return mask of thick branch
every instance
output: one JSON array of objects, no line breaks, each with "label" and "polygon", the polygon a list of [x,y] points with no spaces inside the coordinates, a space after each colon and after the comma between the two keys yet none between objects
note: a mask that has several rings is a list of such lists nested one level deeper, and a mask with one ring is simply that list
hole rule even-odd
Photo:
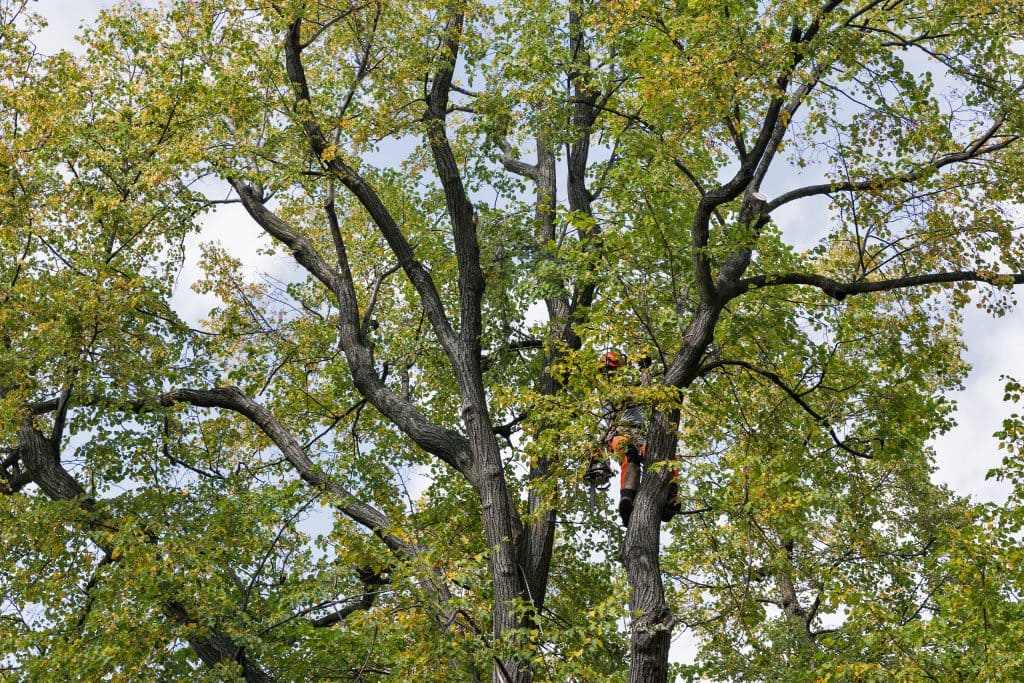
[{"label": "thick branch", "polygon": [[947,284],[961,282],[979,282],[997,286],[1018,285],[1024,284],[1024,274],[994,274],[975,271],[951,271],[871,281],[843,282],[828,277],[810,273],[790,273],[775,275],[759,275],[740,280],[724,294],[725,298],[732,299],[756,288],[783,285],[802,285],[816,287],[832,298],[841,301],[848,296],[877,292],[882,292],[938,284]]},{"label": "thick branch", "polygon": [[460,333],[463,343],[478,353],[481,330],[481,302],[485,286],[476,231],[478,218],[466,192],[458,165],[448,140],[445,121],[454,67],[457,60],[464,18],[460,11],[452,10],[443,27],[442,46],[427,103],[428,107],[424,119],[427,125],[427,135],[437,173],[444,190],[448,212],[452,222],[455,249],[459,275],[460,303]]},{"label": "thick branch", "polygon": [[[812,40],[819,31],[821,18],[838,7],[840,0],[831,0],[823,6],[819,16],[804,30],[794,25],[789,38],[795,52],[791,63],[786,72],[777,76],[775,84],[779,94],[769,103],[756,140],[747,153],[741,156],[739,169],[730,180],[714,189],[702,194],[691,228],[691,237],[696,289],[701,300],[709,305],[717,299],[718,291],[711,272],[711,264],[706,254],[709,238],[710,219],[717,208],[746,192],[748,200],[758,190],[785,135],[793,115],[817,82],[817,77],[802,85],[787,100],[786,93],[795,69],[805,58],[800,46]],[[718,286],[742,274],[750,259],[751,247],[743,246],[731,258]],[[822,72],[820,66],[816,74]],[[762,228],[765,221],[758,224]]]},{"label": "thick branch", "polygon": [[574,6],[569,13],[569,29],[570,53],[573,57],[572,70],[569,75],[572,91],[571,95],[572,107],[572,123],[575,139],[569,144],[567,163],[567,191],[570,209],[588,216],[592,215],[591,205],[592,196],[586,186],[586,174],[590,147],[591,133],[599,112],[596,104],[601,93],[591,82],[587,73],[590,68],[590,57],[586,44],[586,39],[579,11]]},{"label": "thick branch", "polygon": [[291,248],[297,260],[328,287],[339,302],[339,337],[357,388],[378,410],[392,421],[421,447],[465,474],[469,472],[471,460],[465,438],[456,432],[436,426],[418,412],[412,404],[400,398],[385,386],[373,368],[372,355],[362,335],[358,304],[343,238],[338,227],[333,204],[327,204],[326,208],[334,239],[339,266],[337,270],[330,267],[306,239],[261,203],[255,191],[245,183],[234,181],[237,190],[251,216],[270,234]]},{"label": "thick branch", "polygon": [[317,489],[336,497],[334,504],[337,509],[373,532],[398,556],[408,559],[416,555],[417,549],[413,544],[400,538],[391,532],[393,524],[383,513],[360,501],[350,492],[315,466],[296,439],[268,410],[235,387],[208,390],[178,389],[160,397],[160,405],[171,405],[176,402],[184,402],[195,406],[224,408],[239,413],[259,428],[278,448],[303,480]]},{"label": "thick branch", "polygon": [[[58,444],[43,435],[35,426],[31,417],[27,417],[19,429],[19,452],[31,479],[46,496],[54,500],[76,500],[83,509],[91,513],[96,512],[96,502],[87,496],[85,490],[60,463],[58,455]],[[205,635],[197,635],[188,639],[192,649],[207,666],[213,667],[224,661],[235,661],[241,666],[244,679],[249,683],[269,683],[275,679],[246,657],[243,646],[238,645],[225,633],[215,626],[204,626]],[[180,602],[172,599],[161,602],[165,614],[178,624],[198,625],[199,623]],[[94,541],[110,556],[112,547],[101,538],[93,537]]]},{"label": "thick branch", "polygon": [[442,344],[451,355],[455,349],[455,336],[434,283],[426,269],[416,258],[411,246],[395,220],[372,186],[368,183],[338,155],[313,117],[310,91],[301,59],[301,20],[297,19],[290,25],[285,42],[285,51],[287,75],[296,92],[296,108],[314,156],[324,164],[358,200],[378,228],[420,297],[425,312]]},{"label": "thick branch", "polygon": [[322,282],[335,297],[339,298],[342,287],[339,272],[332,268],[306,237],[291,227],[286,222],[265,206],[262,195],[255,188],[244,182],[233,178],[228,180],[239,196],[244,207],[249,214],[263,230],[290,249],[296,261],[312,275]]},{"label": "thick branch", "polygon": [[[526,527],[521,556],[521,562],[529,595],[534,607],[539,610],[543,608],[549,576],[557,514],[541,492],[543,483],[551,474],[551,460],[543,455],[530,465],[528,499],[529,517],[534,521]],[[557,195],[556,162],[553,147],[545,137],[537,136],[537,149],[535,216],[536,223],[535,244],[539,250],[544,250],[549,243],[555,239],[555,223]],[[571,302],[562,294],[549,294],[545,299],[550,323],[543,368],[540,379],[540,389],[543,395],[556,395],[562,386],[549,370],[562,353],[561,348],[579,348],[581,341],[574,329],[570,312]],[[510,430],[505,438],[512,438]]]},{"label": "thick branch", "polygon": [[502,163],[504,168],[509,172],[537,181],[539,172],[539,165],[532,165],[518,159],[513,156],[513,149],[510,143],[503,138],[498,141],[498,146],[502,153]]},{"label": "thick branch", "polygon": [[31,479],[50,498],[56,500],[71,500],[80,499],[83,507],[91,512],[95,505],[95,501],[87,497],[85,489],[74,479],[60,463],[58,448],[51,439],[45,437],[35,426],[31,417],[23,420],[18,432],[20,457]]},{"label": "thick branch", "polygon": [[758,191],[783,140],[791,122],[806,98],[811,92],[829,66],[820,63],[815,69],[810,79],[796,88],[783,110],[784,115],[778,117],[775,128],[763,155],[759,161],[752,178],[752,190]]},{"label": "thick branch", "polygon": [[[587,185],[587,169],[594,125],[600,112],[599,102],[604,103],[613,91],[602,93],[592,81],[589,72],[591,67],[589,50],[580,12],[576,5],[571,5],[569,13],[569,37],[572,62],[569,74],[572,108],[572,132],[574,136],[568,147],[567,160],[567,193],[570,210],[592,219],[590,226],[580,237],[584,252],[591,253],[601,230],[601,226],[594,218],[592,205],[594,198]],[[577,283],[573,290],[565,322],[568,326],[565,331],[574,336],[573,324],[577,322],[577,312],[590,307],[596,294],[596,284],[591,279]]]},{"label": "thick branch", "polygon": [[1006,148],[1019,140],[1019,136],[1015,135],[1005,137],[991,144],[987,144],[1004,123],[1000,118],[980,137],[960,151],[944,155],[911,171],[897,175],[852,181],[840,181],[807,186],[785,192],[769,202],[768,211],[772,211],[780,206],[799,199],[812,196],[855,191],[875,191],[915,182],[946,166],[984,156]]}]

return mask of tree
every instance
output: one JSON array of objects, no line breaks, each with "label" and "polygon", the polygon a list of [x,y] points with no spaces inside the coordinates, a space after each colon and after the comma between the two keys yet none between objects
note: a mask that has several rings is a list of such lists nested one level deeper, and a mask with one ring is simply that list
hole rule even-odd
[{"label": "tree", "polygon": [[[481,680],[667,680],[671,634],[690,629],[703,644],[688,676],[725,679],[850,680],[1012,673],[1019,562],[1010,550],[993,560],[980,550],[990,541],[1011,549],[1014,512],[986,511],[931,483],[929,438],[952,425],[943,393],[963,379],[958,315],[976,285],[990,310],[1005,313],[1024,274],[1020,241],[1022,33],[1018,3],[889,1],[689,2],[175,2],[156,10],[128,5],[110,11],[83,34],[85,54],[36,55],[24,2],[2,2],[3,62],[1,389],[4,601],[0,626],[13,678],[165,678]],[[629,528],[621,533],[606,501],[591,511],[581,480],[603,400],[628,396],[649,411],[646,469]],[[220,299],[199,329],[175,312],[174,284],[204,213],[235,203],[294,268],[254,282],[227,249],[206,245],[199,289]],[[611,347],[653,358],[648,384],[632,369],[611,378],[598,375],[597,353]],[[959,624],[977,624],[990,659],[964,650]],[[675,478],[684,512],[667,526],[658,517]],[[316,510],[332,517],[322,534],[302,524]],[[416,472],[429,484],[413,499],[403,481]]]}]

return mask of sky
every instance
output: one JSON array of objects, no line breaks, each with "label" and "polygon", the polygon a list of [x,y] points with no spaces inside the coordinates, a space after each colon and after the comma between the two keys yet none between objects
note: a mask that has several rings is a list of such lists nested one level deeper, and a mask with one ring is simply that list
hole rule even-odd
[{"label": "sky", "polygon": [[[955,416],[958,426],[934,441],[937,456],[935,480],[947,484],[956,492],[981,500],[998,501],[1005,497],[1009,487],[984,478],[988,470],[999,465],[1002,455],[992,434],[1000,428],[1002,420],[1014,410],[1003,402],[1003,374],[1024,379],[1024,353],[1020,352],[1024,335],[1024,309],[1019,307],[1007,316],[996,319],[973,307],[965,312],[966,359],[972,367],[964,389],[949,396],[958,406]],[[262,271],[281,272],[288,266],[283,257],[271,257],[258,253],[259,247],[267,245],[267,239],[252,223],[239,206],[224,206],[206,218],[202,233],[188,245],[186,266],[179,279],[175,303],[181,316],[197,322],[216,300],[193,293],[190,286],[200,275],[196,264],[199,243],[212,240],[223,241],[228,250],[246,264],[252,277]],[[51,54],[61,49],[75,49],[75,35],[82,24],[92,19],[100,9],[115,4],[109,0],[40,0],[32,7],[48,19],[49,25],[35,40],[41,52]],[[806,209],[798,212],[788,207],[786,213],[777,217],[780,224],[794,226],[802,220],[815,220]]]}]

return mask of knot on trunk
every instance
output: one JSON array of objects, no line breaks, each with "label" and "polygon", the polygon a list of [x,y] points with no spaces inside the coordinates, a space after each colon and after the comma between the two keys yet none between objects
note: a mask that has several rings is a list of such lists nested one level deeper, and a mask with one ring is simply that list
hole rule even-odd
[{"label": "knot on trunk", "polygon": [[674,618],[670,610],[664,606],[651,612],[642,615],[635,619],[633,627],[637,643],[641,648],[647,648],[657,638],[670,638],[672,629],[674,625]]}]

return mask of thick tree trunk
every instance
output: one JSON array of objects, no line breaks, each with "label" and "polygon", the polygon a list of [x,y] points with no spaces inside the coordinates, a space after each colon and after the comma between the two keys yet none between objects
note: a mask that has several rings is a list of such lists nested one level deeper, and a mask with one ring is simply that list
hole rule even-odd
[{"label": "thick tree trunk", "polygon": [[[530,600],[537,611],[543,607],[552,559],[554,532],[557,520],[556,510],[537,489],[551,474],[551,455],[541,455],[531,469],[529,477],[528,512],[532,523],[524,530],[526,534],[521,553],[521,563],[525,571]],[[536,186],[536,213],[537,231],[535,237],[538,248],[543,248],[555,236],[556,196],[556,159],[548,141],[542,137],[537,139],[537,162],[533,176]],[[557,297],[550,297],[545,300],[551,324],[550,333],[569,348],[579,348],[580,343],[567,320],[569,303]],[[560,355],[556,345],[549,343],[544,368],[540,381],[541,395],[552,396],[561,391],[561,385],[550,373],[551,366]],[[543,425],[538,425],[539,431],[547,428]]]},{"label": "thick tree trunk", "polygon": [[[491,550],[491,568],[494,594],[492,615],[494,642],[500,646],[509,635],[522,626],[518,614],[517,603],[528,599],[518,559],[518,546],[523,531],[514,524],[516,517],[508,494],[503,472],[499,468],[486,467],[479,491],[484,517],[487,542]],[[504,657],[495,665],[492,675],[493,683],[529,683],[533,677],[527,662],[514,657]]]},{"label": "thick tree trunk", "polygon": [[[520,559],[520,544],[523,539],[523,528],[517,523],[519,518],[508,492],[499,458],[497,464],[483,465],[478,489],[483,511],[487,543],[491,551],[491,569],[494,593],[492,614],[495,643],[502,646],[510,634],[522,627],[518,603],[525,603],[530,600]],[[494,668],[492,676],[493,683],[529,683],[532,679],[532,673],[526,661],[514,656],[501,658]]]},{"label": "thick tree trunk", "polygon": [[[631,589],[629,603],[633,618],[630,649],[631,657],[629,682],[634,683],[660,683],[667,680],[669,649],[674,619],[666,604],[659,562],[661,511],[667,497],[672,475],[668,470],[647,471],[644,475],[623,545],[622,557]],[[675,451],[676,442],[674,426],[678,421],[678,411],[667,414],[656,411],[652,417],[648,438],[647,452],[651,461],[662,461],[670,458]]]},{"label": "thick tree trunk", "polygon": [[[679,409],[666,412],[654,410],[649,426],[647,444],[647,470],[644,474],[624,541],[622,555],[630,587],[630,608],[634,616],[631,637],[630,683],[660,683],[667,680],[669,647],[674,619],[666,603],[659,562],[661,511],[667,497],[672,474],[668,469],[652,470],[649,465],[674,459],[677,443],[676,433],[680,416]],[[667,369],[663,381],[666,385],[684,388],[690,385],[698,374],[703,356],[712,341],[715,326],[721,310],[716,301],[700,305],[684,336],[684,347]]]},{"label": "thick tree trunk", "polygon": [[[481,501],[487,544],[491,554],[491,569],[494,593],[492,614],[494,643],[501,648],[507,636],[522,626],[518,602],[529,600],[524,569],[520,559],[524,537],[522,522],[508,489],[499,447],[487,407],[479,363],[478,346],[464,356],[456,356],[455,369],[462,382],[463,421],[473,454],[474,466],[469,478]],[[514,657],[505,657],[496,662],[492,675],[493,682],[530,683],[532,675],[526,662]],[[466,345],[475,346],[475,341]]]},{"label": "thick tree trunk", "polygon": [[629,603],[631,612],[635,615],[632,625],[630,649],[630,683],[659,683],[667,680],[667,665],[673,618],[665,603],[659,564],[660,522],[659,514],[653,505],[641,503],[642,492],[631,517],[628,535],[632,537],[623,558],[626,566],[631,588]]}]

